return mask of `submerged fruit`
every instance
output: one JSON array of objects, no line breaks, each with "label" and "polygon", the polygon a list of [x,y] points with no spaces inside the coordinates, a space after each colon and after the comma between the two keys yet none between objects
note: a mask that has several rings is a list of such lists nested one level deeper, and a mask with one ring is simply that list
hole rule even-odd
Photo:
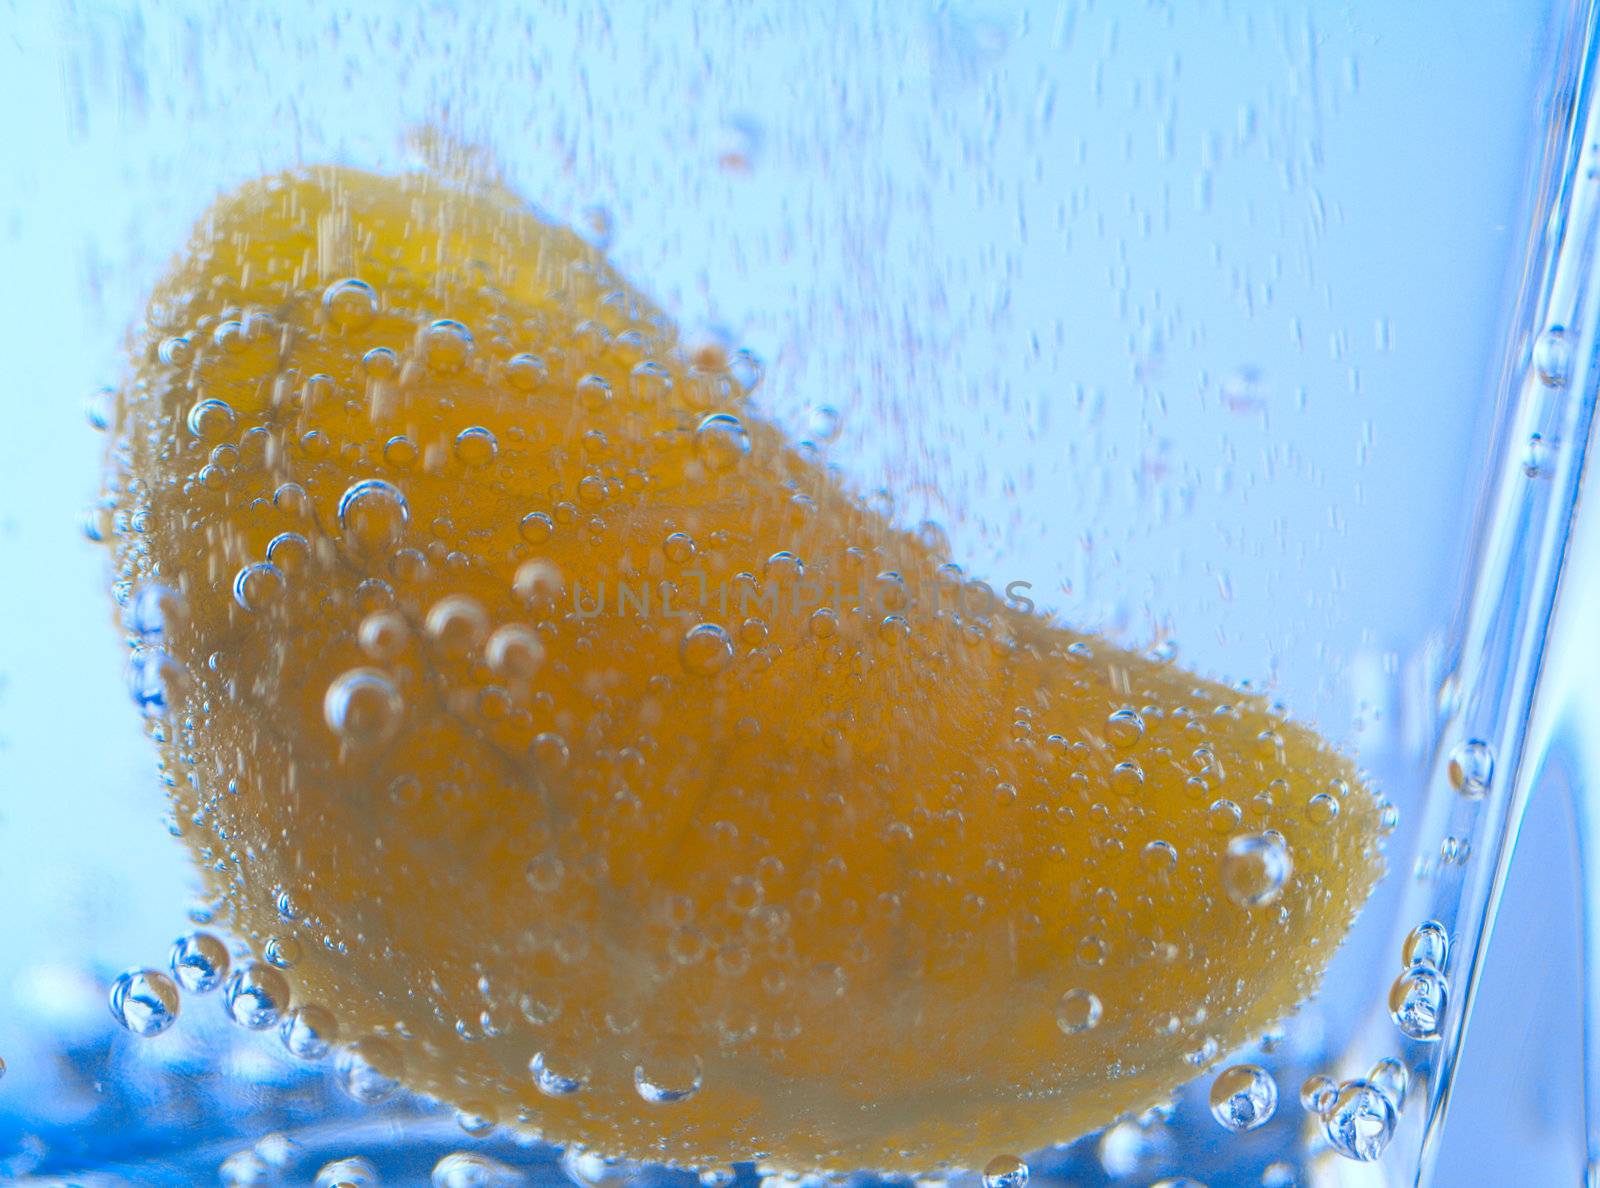
[{"label": "submerged fruit", "polygon": [[180,824],[226,925],[274,964],[273,1015],[358,1046],[342,1065],[439,1096],[480,1116],[608,1153],[700,1166],[749,1157],[800,1169],[964,1167],[1069,1138],[1160,1099],[1213,1054],[1259,1034],[1309,992],[1379,873],[1379,809],[1346,760],[1261,702],[1009,606],[884,520],[744,404],[737,368],[715,348],[686,349],[667,320],[584,243],[496,187],[321,167],[252,183],[217,204],[155,294],[118,402],[107,489],[116,506],[117,586],[135,642],[131,687],[154,724]]}]

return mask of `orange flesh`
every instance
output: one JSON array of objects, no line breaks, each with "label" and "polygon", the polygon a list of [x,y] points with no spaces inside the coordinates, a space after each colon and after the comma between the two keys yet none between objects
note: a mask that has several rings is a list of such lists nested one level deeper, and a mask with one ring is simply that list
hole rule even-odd
[{"label": "orange flesh", "polygon": [[[253,943],[295,937],[294,998],[335,1012],[342,1040],[381,1036],[406,1085],[562,1143],[686,1166],[751,1157],[796,1169],[969,1167],[1071,1138],[1159,1100],[1198,1070],[1186,1056],[1252,1040],[1308,995],[1379,874],[1379,805],[1344,757],[1258,700],[985,599],[748,409],[714,352],[686,352],[670,322],[582,242],[498,188],[319,167],[253,183],[218,203],[154,295],[121,396],[109,469],[120,598],[167,586],[164,764],[183,831],[228,926]],[[1270,829],[1284,836],[1293,868],[1275,901],[1247,908],[1223,892],[1224,850]],[[409,510],[403,525],[380,494],[339,501],[369,478],[393,484]],[[550,1097],[528,1070],[534,1054],[582,1089]],[[695,1092],[680,1101],[648,1102],[634,1083],[644,1081]],[[343,713],[328,687],[362,669]]]}]

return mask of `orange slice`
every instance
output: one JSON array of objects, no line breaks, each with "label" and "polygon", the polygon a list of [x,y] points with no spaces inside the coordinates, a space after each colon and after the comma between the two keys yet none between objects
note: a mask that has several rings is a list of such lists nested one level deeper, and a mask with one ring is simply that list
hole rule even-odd
[{"label": "orange slice", "polygon": [[295,1001],[331,1011],[365,1075],[387,1074],[485,1117],[612,1154],[692,1166],[755,1156],[795,1169],[968,1167],[1073,1137],[1160,1099],[1218,1053],[1260,1034],[1308,994],[1380,872],[1380,806],[1344,757],[1260,700],[1068,630],[980,585],[844,489],[810,452],[745,407],[736,368],[714,348],[686,348],[671,322],[584,243],[497,187],[321,167],[250,183],[215,206],[154,294],[119,400],[108,469],[119,597],[135,605],[134,688],[152,715],[181,830],[230,928],[286,963]]}]

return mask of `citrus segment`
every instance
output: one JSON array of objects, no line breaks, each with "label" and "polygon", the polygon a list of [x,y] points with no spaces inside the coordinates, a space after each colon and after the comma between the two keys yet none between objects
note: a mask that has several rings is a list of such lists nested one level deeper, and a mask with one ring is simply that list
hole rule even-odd
[{"label": "citrus segment", "polygon": [[1345,757],[1262,701],[1064,628],[974,581],[842,487],[815,456],[749,408],[737,365],[713,345],[686,346],[669,320],[589,246],[498,187],[321,167],[256,181],[217,203],[155,292],[119,397],[107,484],[116,508],[116,587],[136,641],[131,682],[154,726],[179,825],[228,926],[288,967],[298,1037],[318,1018],[358,1049],[344,1064],[560,1141],[627,1156],[696,1166],[755,1156],[795,1169],[982,1167],[994,1156],[1065,1140],[1160,1099],[1212,1057],[1262,1032],[1310,992],[1379,873],[1379,806]]}]

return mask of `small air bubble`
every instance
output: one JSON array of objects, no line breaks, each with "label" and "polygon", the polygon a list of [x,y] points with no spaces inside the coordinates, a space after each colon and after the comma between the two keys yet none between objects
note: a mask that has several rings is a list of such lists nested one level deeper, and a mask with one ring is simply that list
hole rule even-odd
[{"label": "small air bubble", "polygon": [[1129,708],[1123,708],[1115,711],[1109,715],[1106,730],[1109,741],[1115,746],[1122,748],[1132,747],[1140,741],[1145,731],[1145,722],[1137,711]]},{"label": "small air bubble", "polygon": [[698,425],[695,435],[696,448],[699,457],[708,470],[718,473],[729,471],[740,463],[751,451],[751,440],[740,419],[728,414],[718,413],[705,417]]},{"label": "small air bubble", "polygon": [[112,1017],[129,1032],[141,1038],[149,1038],[162,1034],[176,1022],[180,1007],[178,986],[166,974],[154,969],[130,969],[117,977],[110,989],[109,1004]]},{"label": "small air bubble", "polygon": [[1070,989],[1062,995],[1056,1004],[1056,1019],[1059,1029],[1066,1035],[1077,1035],[1094,1029],[1102,1017],[1102,1005],[1099,998],[1092,992],[1084,989]]},{"label": "small air bubble", "polygon": [[1440,1038],[1440,1028],[1448,1000],[1448,982],[1434,967],[1418,964],[1401,973],[1391,986],[1388,1003],[1391,1016],[1399,1030],[1410,1039],[1422,1041],[1434,1041]]},{"label": "small air bubble", "polygon": [[236,1024],[250,1030],[266,1030],[277,1023],[289,1000],[289,984],[282,973],[263,963],[251,962],[233,972],[226,980],[223,990],[223,1003],[226,1014]]},{"label": "small air bubble", "polygon": [[713,676],[727,668],[733,659],[734,651],[733,642],[725,629],[719,625],[710,623],[701,623],[685,633],[680,645],[680,658],[684,669],[692,675],[703,676]]},{"label": "small air bubble", "polygon": [[1352,1080],[1341,1085],[1333,1104],[1323,1116],[1324,1133],[1333,1148],[1345,1157],[1361,1162],[1370,1162],[1379,1158],[1393,1136],[1396,1124],[1395,1106],[1380,1089],[1366,1081]]},{"label": "small air bubble", "polygon": [[185,992],[200,995],[211,993],[221,986],[229,971],[230,957],[226,944],[215,935],[204,932],[193,932],[177,939],[171,949],[169,964],[177,983]]},{"label": "small air bubble", "polygon": [[1572,353],[1570,343],[1563,327],[1556,326],[1547,330],[1538,337],[1533,349],[1533,360],[1536,373],[1541,383],[1549,387],[1564,387],[1569,381],[1571,373]]},{"label": "small air bubble", "polygon": [[1451,754],[1448,766],[1448,773],[1451,784],[1462,795],[1471,799],[1481,798],[1490,788],[1494,772],[1494,756],[1489,744],[1481,740],[1473,739],[1460,743]]},{"label": "small air bubble", "polygon": [[236,420],[233,409],[222,400],[211,398],[198,401],[189,409],[186,419],[186,425],[192,436],[204,442],[213,443],[221,440],[229,435],[235,426]]},{"label": "small air bubble", "polygon": [[639,1064],[635,1067],[633,1079],[636,1091],[643,1100],[652,1104],[669,1104],[687,1100],[699,1091],[703,1083],[703,1069],[698,1057],[657,1058]]},{"label": "small air bubble", "polygon": [[279,1024],[279,1037],[284,1048],[296,1058],[308,1061],[320,1060],[327,1055],[338,1036],[337,1019],[326,1009],[313,1003],[297,1007],[283,1017]]},{"label": "small air bubble", "polygon": [[505,365],[505,375],[508,383],[517,390],[526,393],[533,392],[548,382],[549,376],[548,368],[541,358],[531,354],[521,353],[510,358]]},{"label": "small air bubble", "polygon": [[1299,1096],[1302,1107],[1308,1112],[1320,1117],[1331,1109],[1338,1095],[1338,1085],[1332,1078],[1322,1074],[1315,1074],[1308,1077],[1301,1085]]},{"label": "small air bubble", "polygon": [[463,323],[449,319],[442,319],[433,322],[418,333],[418,352],[430,371],[446,374],[460,370],[465,364],[473,346],[473,336]]},{"label": "small air bubble", "polygon": [[1209,1101],[1212,1115],[1223,1128],[1234,1133],[1244,1133],[1264,1125],[1275,1114],[1278,1098],[1276,1082],[1265,1069],[1253,1064],[1240,1064],[1225,1070],[1216,1077],[1210,1089]]},{"label": "small air bubble", "polygon": [[529,1061],[529,1069],[538,1090],[548,1096],[557,1097],[569,1096],[577,1093],[583,1089],[585,1083],[581,1077],[565,1075],[551,1068],[544,1053],[539,1051]]},{"label": "small air bubble", "polygon": [[462,430],[455,440],[454,451],[457,460],[470,469],[482,469],[494,461],[498,452],[498,443],[493,433],[486,428],[475,426]]},{"label": "small air bubble", "polygon": [[329,728],[345,742],[362,746],[380,743],[393,735],[404,713],[404,703],[398,690],[386,673],[374,668],[357,668],[345,672],[330,682],[323,699],[324,719]]},{"label": "small air bubble", "polygon": [[342,495],[337,506],[337,519],[346,541],[359,552],[371,554],[387,549],[399,538],[409,520],[409,510],[405,497],[395,485],[379,479],[365,479],[351,485]]},{"label": "small air bubble", "polygon": [[1130,760],[1120,762],[1113,767],[1110,774],[1110,784],[1117,793],[1125,797],[1133,797],[1141,791],[1145,782],[1145,775],[1140,763]]},{"label": "small air bubble", "polygon": [[335,1059],[335,1072],[342,1089],[355,1101],[362,1104],[376,1104],[386,1100],[398,1090],[403,1072],[403,1059],[398,1048],[389,1041],[378,1037],[368,1037],[340,1050]]},{"label": "small air bubble", "polygon": [[1000,1155],[990,1160],[985,1166],[982,1173],[982,1188],[1026,1188],[1030,1177],[1030,1169],[1024,1161],[1013,1155]]},{"label": "small air bubble", "polygon": [[1402,947],[1402,962],[1407,967],[1424,966],[1443,972],[1449,954],[1449,938],[1447,930],[1438,921],[1428,920],[1417,926],[1408,936]]},{"label": "small air bubble", "polygon": [[1266,906],[1278,899],[1292,871],[1292,862],[1286,846],[1277,834],[1245,834],[1231,839],[1222,858],[1221,877],[1225,892],[1234,903],[1247,908]]}]

